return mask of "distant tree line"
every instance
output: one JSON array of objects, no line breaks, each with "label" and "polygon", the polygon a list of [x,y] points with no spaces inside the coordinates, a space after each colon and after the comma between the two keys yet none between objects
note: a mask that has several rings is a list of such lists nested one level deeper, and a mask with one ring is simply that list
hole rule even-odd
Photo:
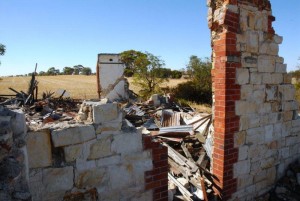
[{"label": "distant tree line", "polygon": [[36,75],[44,76],[65,75],[91,75],[92,73],[92,72],[91,68],[82,66],[83,65],[76,65],[72,67],[64,67],[62,71],[59,71],[61,70],[54,67],[50,67],[45,73],[45,71],[41,71]]}]

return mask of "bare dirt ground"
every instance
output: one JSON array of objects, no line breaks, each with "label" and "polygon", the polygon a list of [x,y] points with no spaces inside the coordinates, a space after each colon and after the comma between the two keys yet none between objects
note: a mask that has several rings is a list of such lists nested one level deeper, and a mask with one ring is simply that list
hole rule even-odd
[{"label": "bare dirt ground", "polygon": [[[36,76],[37,81],[38,79],[39,85],[38,83],[39,98],[41,98],[43,92],[56,92],[60,90],[66,90],[70,97],[77,99],[94,99],[98,97],[97,92],[97,83],[95,75],[88,76],[82,75],[59,75],[57,76]],[[13,95],[16,94],[7,88],[11,87],[18,91],[22,91],[27,92],[28,84],[31,78],[32,77],[2,77],[0,81],[0,94],[11,94]],[[161,87],[174,87],[180,83],[186,82],[186,79],[170,79],[169,81],[162,84]],[[139,89],[138,87],[132,84],[132,78],[128,78],[130,85],[130,89],[137,93],[138,93]]]}]

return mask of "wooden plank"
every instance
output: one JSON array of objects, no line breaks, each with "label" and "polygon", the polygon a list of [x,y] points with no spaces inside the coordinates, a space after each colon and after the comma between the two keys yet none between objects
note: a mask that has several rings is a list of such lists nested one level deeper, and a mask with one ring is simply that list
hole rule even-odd
[{"label": "wooden plank", "polygon": [[182,194],[187,200],[188,201],[192,201],[191,197],[194,196],[179,182],[169,173],[168,172],[168,177],[169,181],[173,182],[178,188],[179,190]]},{"label": "wooden plank", "polygon": [[203,179],[201,176],[200,181],[202,190],[204,198],[205,201],[208,201],[206,190],[205,184]]}]

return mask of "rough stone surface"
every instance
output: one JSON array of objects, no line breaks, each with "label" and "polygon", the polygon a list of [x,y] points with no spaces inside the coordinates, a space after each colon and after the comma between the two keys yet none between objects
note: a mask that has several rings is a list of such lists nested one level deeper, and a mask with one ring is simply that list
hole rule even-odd
[{"label": "rough stone surface", "polygon": [[58,168],[51,168],[43,170],[43,175],[42,179],[43,185],[44,185],[47,192],[51,192],[71,190],[73,186],[73,167],[72,167],[68,166],[70,167]]},{"label": "rough stone surface", "polygon": [[51,142],[50,137],[50,131],[48,130],[44,130],[42,131],[34,132],[30,132],[28,133],[27,142],[28,160],[29,164],[29,168],[39,168],[44,167],[51,166],[52,162]]},{"label": "rough stone surface", "polygon": [[60,147],[64,146],[77,144],[82,143],[89,140],[94,139],[96,138],[95,134],[95,130],[93,126],[89,125],[85,126],[82,126],[78,125],[77,127],[73,127],[55,130],[51,132],[52,138],[52,142],[53,140],[54,147]]}]

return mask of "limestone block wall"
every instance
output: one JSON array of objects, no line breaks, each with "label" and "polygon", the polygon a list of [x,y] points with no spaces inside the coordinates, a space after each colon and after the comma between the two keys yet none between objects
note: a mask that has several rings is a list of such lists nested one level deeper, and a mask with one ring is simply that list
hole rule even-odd
[{"label": "limestone block wall", "polygon": [[33,200],[43,201],[50,200],[99,200],[107,201],[128,200],[132,201],[145,200],[160,200],[167,195],[167,150],[158,143],[152,142],[150,137],[144,136],[134,127],[130,127],[124,119],[117,103],[84,102],[80,119],[89,118],[90,122],[81,123],[67,122],[46,127],[37,131],[29,131],[27,139],[28,146],[29,172],[29,185]]},{"label": "limestone block wall", "polygon": [[215,132],[214,137],[213,172],[216,176],[215,182],[219,185],[224,200],[254,200],[258,196],[268,191],[283,174],[289,164],[300,158],[300,121],[297,114],[298,104],[295,100],[295,90],[286,72],[286,65],[283,58],[278,56],[279,46],[282,42],[282,37],[275,34],[272,23],[275,19],[272,15],[270,0],[255,0],[251,1],[241,0],[213,0],[208,2],[209,8],[208,22],[211,30],[213,57],[214,119]]},{"label": "limestone block wall", "polygon": [[4,108],[0,105],[0,200],[23,201],[29,201],[31,198],[28,187],[28,173],[27,152],[25,140],[25,136],[27,131],[25,121],[25,116],[21,111],[17,110],[12,111]]}]

